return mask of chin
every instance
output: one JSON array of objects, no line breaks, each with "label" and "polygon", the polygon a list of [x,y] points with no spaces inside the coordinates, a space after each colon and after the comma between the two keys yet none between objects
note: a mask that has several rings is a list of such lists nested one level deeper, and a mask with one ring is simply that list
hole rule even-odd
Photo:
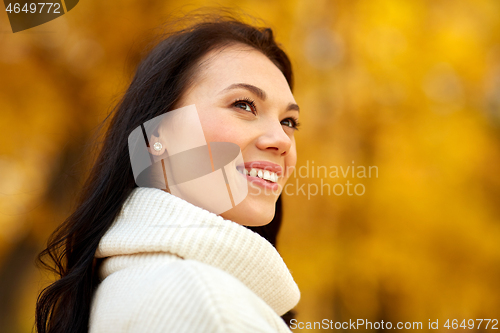
[{"label": "chin", "polygon": [[248,197],[239,204],[233,208],[219,215],[223,217],[223,218],[231,220],[239,224],[246,226],[251,226],[253,227],[266,225],[270,223],[274,217],[275,213],[275,201],[262,203],[260,202],[252,202],[251,198]]}]

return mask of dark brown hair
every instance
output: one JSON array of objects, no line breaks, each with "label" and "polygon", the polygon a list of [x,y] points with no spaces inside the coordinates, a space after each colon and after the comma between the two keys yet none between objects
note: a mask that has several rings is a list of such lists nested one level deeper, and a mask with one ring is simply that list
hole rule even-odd
[{"label": "dark brown hair", "polygon": [[[99,283],[97,273],[100,262],[93,257],[101,238],[112,224],[132,190],[136,187],[128,153],[127,139],[132,130],[146,121],[171,110],[188,86],[196,70],[194,65],[206,54],[215,48],[241,43],[257,49],[268,57],[282,72],[292,90],[293,80],[291,64],[286,54],[276,43],[271,29],[254,27],[227,13],[220,14],[196,15],[194,24],[164,36],[139,64],[131,83],[120,102],[114,110],[100,151],[80,194],[76,210],[52,234],[45,249],[38,256],[39,263],[56,273],[59,279],[40,292],[36,306],[36,328],[39,333],[80,333],[87,332],[92,295]],[[272,222],[266,226],[248,228],[267,238],[274,246],[281,223],[281,197],[276,203],[276,213]],[[282,316],[287,321],[291,318],[292,312]],[[182,20],[193,22],[193,15]],[[46,256],[53,260],[53,265],[46,262]]]}]

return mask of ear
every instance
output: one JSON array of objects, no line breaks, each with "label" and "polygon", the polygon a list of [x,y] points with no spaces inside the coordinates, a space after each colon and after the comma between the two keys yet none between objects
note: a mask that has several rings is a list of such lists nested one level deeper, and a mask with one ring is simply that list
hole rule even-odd
[{"label": "ear", "polygon": [[162,155],[165,151],[165,143],[160,140],[160,138],[154,135],[151,135],[149,142],[149,152],[154,155],[158,155],[156,156]]}]

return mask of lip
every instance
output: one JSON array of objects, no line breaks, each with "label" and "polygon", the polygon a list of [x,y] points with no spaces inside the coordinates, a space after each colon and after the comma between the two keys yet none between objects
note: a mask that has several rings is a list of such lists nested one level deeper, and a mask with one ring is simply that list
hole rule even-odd
[{"label": "lip", "polygon": [[277,183],[272,183],[258,177],[254,177],[247,175],[242,174],[239,172],[235,172],[238,174],[244,177],[246,177],[249,182],[256,184],[272,191],[277,191],[279,188],[279,184]]},{"label": "lip", "polygon": [[[265,161],[251,161],[253,162],[248,162],[238,165],[236,168],[240,170],[244,168],[253,168],[258,169],[265,170],[276,173],[280,177],[282,173],[282,167],[279,165],[271,162]],[[248,181],[256,184],[272,191],[277,191],[279,187],[279,183],[272,183],[258,177],[253,177],[249,175],[245,175],[239,172],[237,172],[241,175],[247,178]]]},{"label": "lip", "polygon": [[[250,162],[246,162],[237,166],[237,169],[249,168],[247,169],[253,168],[265,170],[276,173],[278,177],[282,175],[282,167],[278,164],[266,161],[252,161]],[[252,177],[250,178],[254,178],[256,177]]]}]

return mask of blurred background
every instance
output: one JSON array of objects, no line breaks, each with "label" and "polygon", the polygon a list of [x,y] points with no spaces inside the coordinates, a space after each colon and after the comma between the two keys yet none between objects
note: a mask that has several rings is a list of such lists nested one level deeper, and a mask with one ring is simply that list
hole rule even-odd
[{"label": "blurred background", "polygon": [[[299,322],[360,320],[414,322],[443,321],[483,318],[500,319],[500,2],[496,0],[316,0],[188,1],[107,1],[85,0],[67,14],[41,26],[13,34],[5,11],[0,14],[0,332],[31,332],[37,295],[54,277],[36,268],[34,258],[44,247],[51,232],[72,212],[74,201],[92,160],[88,150],[95,132],[126,89],[146,41],[156,34],[167,17],[208,5],[235,7],[266,22],[291,58],[296,76],[295,98],[301,109],[301,128],[296,135],[299,158],[297,167],[308,166],[309,174],[295,175],[284,199],[286,220],[277,245],[303,294],[296,311]],[[328,169],[328,174],[317,175],[317,165]],[[344,171],[356,166],[356,174]],[[337,188],[328,194],[326,185]],[[313,195],[315,187],[325,192]],[[348,195],[346,182],[353,184]],[[357,172],[366,167],[366,176]]]}]

